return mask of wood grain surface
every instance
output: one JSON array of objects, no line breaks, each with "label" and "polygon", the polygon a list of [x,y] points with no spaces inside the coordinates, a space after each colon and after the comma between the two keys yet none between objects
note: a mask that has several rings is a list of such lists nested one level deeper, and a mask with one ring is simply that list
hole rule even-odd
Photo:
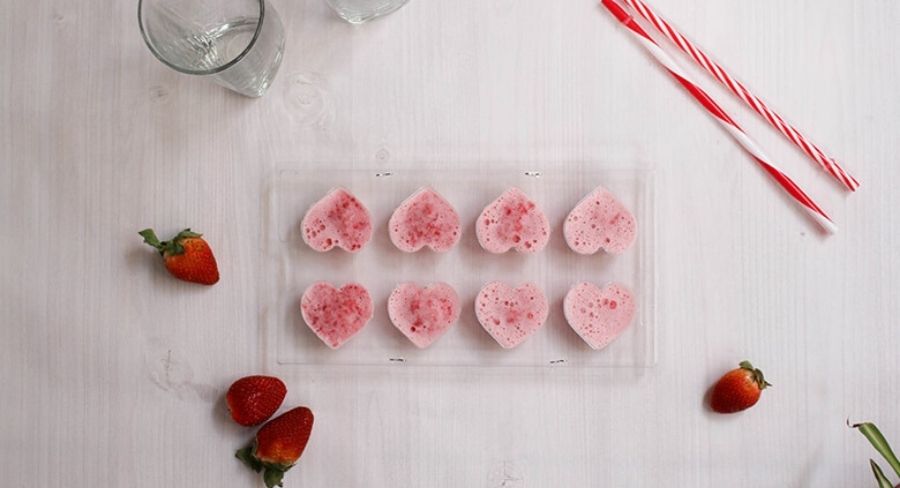
[{"label": "wood grain surface", "polygon": [[[730,139],[591,0],[413,0],[395,15],[358,28],[339,22],[322,0],[274,0],[288,34],[284,63],[268,95],[258,100],[239,97],[204,80],[175,73],[156,61],[142,43],[136,20],[136,1],[0,1],[0,252],[0,485],[69,487],[258,486],[258,480],[231,456],[252,434],[229,423],[220,398],[233,378],[259,371],[281,374],[289,386],[288,403],[312,406],[318,422],[306,455],[285,480],[292,487],[874,487],[867,461],[875,453],[845,420],[873,420],[900,446],[900,325],[900,163],[900,37],[900,1],[655,0],[655,6],[839,159],[863,184],[858,194],[848,195],[793,147],[704,76],[703,83],[838,222],[839,234],[825,239]],[[658,173],[659,361],[651,369],[604,369],[596,372],[443,370],[285,368],[266,360],[258,304],[262,181],[280,161],[340,161],[361,167],[443,167],[442,160],[466,161],[474,169],[502,161],[566,165],[612,156],[655,167]],[[223,280],[211,289],[171,281],[135,232],[149,225],[166,234],[188,225],[207,234],[219,259]],[[703,394],[717,376],[745,358],[763,368],[774,385],[754,410],[736,417],[716,417],[703,407]]]}]

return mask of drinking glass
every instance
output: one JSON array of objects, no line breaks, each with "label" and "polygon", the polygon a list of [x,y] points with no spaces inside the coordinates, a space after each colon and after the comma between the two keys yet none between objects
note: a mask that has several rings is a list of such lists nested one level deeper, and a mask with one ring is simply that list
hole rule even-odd
[{"label": "drinking glass", "polygon": [[329,4],[337,13],[340,17],[349,22],[355,24],[360,24],[372,19],[391,13],[403,6],[409,0],[326,0]]},{"label": "drinking glass", "polygon": [[284,46],[284,30],[280,17],[266,0],[139,0],[138,17],[142,35],[151,52],[166,65],[180,72],[195,75],[209,76],[218,84],[248,97],[258,97],[264,94],[275,76],[281,63]]}]

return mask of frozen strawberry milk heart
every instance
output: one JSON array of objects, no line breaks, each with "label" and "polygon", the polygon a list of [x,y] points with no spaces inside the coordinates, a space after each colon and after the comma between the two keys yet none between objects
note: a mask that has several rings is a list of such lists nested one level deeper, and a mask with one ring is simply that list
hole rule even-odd
[{"label": "frozen strawberry milk heart", "polygon": [[395,211],[389,221],[389,231],[390,237],[395,246],[402,251],[411,253],[419,250],[426,246],[435,251],[444,252],[450,249],[460,240],[460,219],[454,208],[439,194],[431,188],[422,188],[404,201]]},{"label": "frozen strawberry milk heart", "polygon": [[507,190],[483,210],[476,224],[476,232],[479,243],[487,251],[497,254],[504,253],[511,249],[521,253],[533,253],[539,251],[545,247],[549,239],[550,231],[549,221],[541,209],[520,189],[514,187]]},{"label": "frozen strawberry milk heart", "polygon": [[338,188],[333,190],[309,209],[303,219],[301,226],[304,241],[313,249],[320,252],[327,252],[336,246],[349,252],[356,252],[362,249],[372,236],[372,225],[370,213],[363,204],[347,190],[342,188]]},{"label": "frozen strawberry milk heart", "polygon": [[391,294],[388,301],[388,311],[390,319],[397,329],[419,348],[426,348],[446,332],[459,318],[460,308],[458,295],[452,287],[445,283],[435,283],[423,288],[411,283],[405,283],[397,286]]},{"label": "frozen strawberry milk heart", "polygon": [[603,187],[598,187],[588,195],[570,212],[564,224],[564,236],[570,248],[580,254],[593,254],[602,249],[609,254],[620,254],[629,248],[634,242],[636,235],[636,221],[632,213],[611,193]]},{"label": "frozen strawberry milk heart", "polygon": [[503,348],[509,349],[517,346],[541,327],[546,320],[549,312],[547,300],[542,292],[535,284],[527,283],[516,288],[509,286],[504,283],[495,281],[487,284],[481,290],[476,299],[475,305],[477,318],[483,327]]},{"label": "frozen strawberry milk heart", "polygon": [[340,347],[362,329],[373,316],[373,302],[366,288],[356,283],[349,283],[338,289],[326,282],[317,282],[310,286],[304,293],[301,300],[301,310],[303,318],[311,330],[327,345],[332,349],[336,349]]},{"label": "frozen strawberry milk heart", "polygon": [[564,300],[564,311],[566,319],[573,330],[592,348],[596,350],[604,348],[617,338],[631,323],[634,317],[636,307],[633,295],[625,286],[614,283],[602,288],[590,283],[582,282],[572,288],[567,294]]}]

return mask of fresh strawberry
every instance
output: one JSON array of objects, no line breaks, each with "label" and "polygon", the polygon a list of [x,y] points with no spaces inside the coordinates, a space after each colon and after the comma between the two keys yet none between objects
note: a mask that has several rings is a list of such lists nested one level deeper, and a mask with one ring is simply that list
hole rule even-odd
[{"label": "fresh strawberry", "polygon": [[712,392],[710,404],[712,409],[716,412],[726,414],[745,410],[756,404],[760,397],[762,390],[772,385],[765,381],[762,371],[756,369],[747,361],[742,361],[739,368],[729,371],[716,384]]},{"label": "fresh strawberry", "polygon": [[253,443],[236,452],[236,457],[256,472],[263,472],[263,479],[267,487],[283,486],[282,481],[283,475],[295,464],[302,454],[307,444],[313,425],[313,413],[306,407],[297,407],[269,421],[259,430]]},{"label": "fresh strawberry", "polygon": [[226,394],[226,402],[232,417],[235,422],[243,426],[252,426],[257,425],[269,419],[281,405],[286,395],[286,386],[279,378],[258,375],[241,378],[233,383]]},{"label": "fresh strawberry", "polygon": [[160,241],[152,229],[146,229],[138,233],[144,238],[144,242],[156,249],[164,259],[165,265],[170,274],[181,280],[207,285],[212,285],[219,281],[219,274],[215,258],[209,246],[200,234],[192,232],[189,228],[182,231],[169,241]]}]

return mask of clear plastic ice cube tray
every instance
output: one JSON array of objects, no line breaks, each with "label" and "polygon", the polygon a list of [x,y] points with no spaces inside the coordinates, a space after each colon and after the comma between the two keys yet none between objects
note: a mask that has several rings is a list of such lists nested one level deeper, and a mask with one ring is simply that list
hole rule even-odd
[{"label": "clear plastic ice cube tray", "polygon": [[[656,363],[656,233],[653,171],[645,169],[608,169],[594,163],[575,165],[575,170],[544,170],[540,167],[473,171],[460,169],[389,171],[378,168],[364,169],[325,165],[306,165],[276,170],[265,182],[263,200],[261,316],[266,360],[282,366],[325,366],[550,367],[560,368],[649,367]],[[550,242],[542,252],[527,255],[511,252],[497,256],[482,250],[475,235],[475,220],[484,207],[512,185],[521,188],[544,210],[552,226]],[[612,191],[635,215],[638,226],[636,244],[622,255],[578,255],[569,249],[563,237],[562,224],[569,211],[599,184]],[[530,281],[542,288],[551,307],[545,326],[515,349],[503,350],[482,328],[475,317],[474,300],[484,283],[499,279],[512,285]],[[568,289],[582,280],[601,285],[615,281],[632,288],[637,300],[637,312],[631,327],[604,350],[594,351],[568,326],[561,305]],[[436,253],[426,249],[409,255],[396,249],[388,237],[387,221],[398,205],[422,186],[432,186],[455,207],[463,222],[461,241],[447,253]],[[429,283],[438,281],[448,282],[460,295],[462,310],[459,321],[427,349],[418,349],[390,323],[386,308],[388,295],[399,282]],[[354,337],[337,351],[329,348],[304,324],[299,305],[301,294],[311,283],[323,280],[338,286],[354,280],[367,287],[375,303],[374,318]],[[307,209],[335,187],[346,187],[370,209],[374,230],[373,238],[362,251],[352,254],[336,249],[326,253],[315,252],[303,242],[299,225]]]}]

